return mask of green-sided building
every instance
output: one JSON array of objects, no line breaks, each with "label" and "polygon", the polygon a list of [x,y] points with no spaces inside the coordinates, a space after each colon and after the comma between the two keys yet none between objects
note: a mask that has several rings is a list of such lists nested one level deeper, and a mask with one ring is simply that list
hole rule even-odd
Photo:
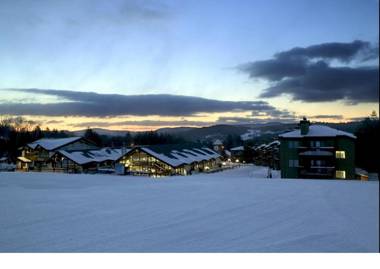
[{"label": "green-sided building", "polygon": [[280,140],[280,156],[281,178],[314,178],[337,179],[355,179],[355,166],[354,162],[355,148],[355,141],[356,137],[350,133],[334,129],[327,126],[319,125],[312,125],[305,117],[300,123],[300,129],[285,133],[279,136]]}]

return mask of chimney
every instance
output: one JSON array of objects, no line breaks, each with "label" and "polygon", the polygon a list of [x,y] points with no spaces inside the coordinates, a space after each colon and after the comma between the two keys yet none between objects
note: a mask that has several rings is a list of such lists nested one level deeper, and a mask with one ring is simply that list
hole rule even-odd
[{"label": "chimney", "polygon": [[300,121],[300,127],[301,135],[306,135],[309,131],[310,121],[307,120],[305,116],[303,119],[303,120]]}]

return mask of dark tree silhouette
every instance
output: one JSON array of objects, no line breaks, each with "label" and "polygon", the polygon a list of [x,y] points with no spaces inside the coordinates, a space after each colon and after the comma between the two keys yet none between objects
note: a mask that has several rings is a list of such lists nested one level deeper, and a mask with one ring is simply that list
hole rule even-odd
[{"label": "dark tree silhouette", "polygon": [[88,127],[84,134],[84,138],[91,142],[100,147],[103,146],[103,142],[101,136],[90,128]]},{"label": "dark tree silhouette", "polygon": [[374,111],[370,117],[363,120],[355,133],[357,137],[356,144],[356,162],[357,166],[366,170],[369,172],[376,172],[379,174],[380,161],[379,154],[379,146],[380,128],[379,119]]}]

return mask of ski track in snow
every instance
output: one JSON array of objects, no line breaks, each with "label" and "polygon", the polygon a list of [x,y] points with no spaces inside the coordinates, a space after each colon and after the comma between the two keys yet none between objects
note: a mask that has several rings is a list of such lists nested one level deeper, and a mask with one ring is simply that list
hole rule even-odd
[{"label": "ski track in snow", "polygon": [[274,179],[266,179],[267,168],[247,166],[214,174],[201,174],[184,177],[170,177],[155,179],[144,177],[105,175],[76,175],[45,173],[0,173],[0,252],[377,252],[379,247],[378,182],[322,180],[280,179],[277,171],[273,173]]}]

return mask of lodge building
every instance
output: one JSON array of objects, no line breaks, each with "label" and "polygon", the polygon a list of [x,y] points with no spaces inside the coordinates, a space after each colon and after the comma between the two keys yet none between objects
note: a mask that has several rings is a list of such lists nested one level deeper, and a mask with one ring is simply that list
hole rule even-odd
[{"label": "lodge building", "polygon": [[280,142],[279,140],[275,140],[267,144],[262,144],[258,146],[254,147],[252,147],[254,157],[253,159],[253,163],[257,165],[266,166],[270,167],[272,169],[279,170],[280,168],[280,161],[279,156],[280,146]]},{"label": "lodge building", "polygon": [[46,138],[40,139],[21,148],[21,155],[17,159],[16,166],[17,170],[26,171],[55,171],[55,166],[51,159],[56,152],[61,151],[81,151],[94,150],[99,149],[94,144],[81,137],[70,137],[68,138],[50,139]]},{"label": "lodge building", "polygon": [[22,148],[22,154],[17,160],[17,170],[22,171],[41,171],[75,173],[97,173],[102,172],[137,175],[159,176],[176,175],[187,175],[199,172],[210,172],[218,170],[221,165],[221,156],[217,153],[210,149],[196,144],[186,144],[143,146],[137,146],[130,148],[115,149],[109,148],[99,148],[92,143],[81,137],[70,137],[72,138],[52,139],[41,139],[29,144]]},{"label": "lodge building", "polygon": [[305,117],[300,123],[300,128],[296,130],[279,135],[280,141],[280,156],[281,176],[284,178],[322,178],[329,179],[355,179],[355,165],[354,161],[355,151],[355,141],[356,137],[350,133],[334,129],[327,126],[319,125],[312,125]]},{"label": "lodge building", "polygon": [[221,167],[221,156],[217,153],[210,149],[205,147],[196,147],[192,145],[185,144],[181,145],[174,144],[176,145],[164,145],[142,146],[134,147],[126,154],[121,157],[117,162],[124,165],[124,173],[129,174],[133,174],[154,175],[158,176],[165,175],[188,175],[193,173],[214,171]]}]

